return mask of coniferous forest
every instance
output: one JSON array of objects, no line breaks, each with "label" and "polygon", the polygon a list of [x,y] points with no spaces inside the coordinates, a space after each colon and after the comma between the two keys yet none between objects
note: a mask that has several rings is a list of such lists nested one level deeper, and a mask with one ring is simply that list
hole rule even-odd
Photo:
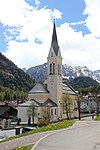
[{"label": "coniferous forest", "polygon": [[28,91],[32,88],[35,83],[35,81],[34,81],[30,78],[28,74],[27,74],[22,70],[16,66],[13,62],[8,59],[3,55],[0,52],[0,101],[8,100],[7,101],[13,100],[22,99],[26,97],[27,97],[27,95]]}]

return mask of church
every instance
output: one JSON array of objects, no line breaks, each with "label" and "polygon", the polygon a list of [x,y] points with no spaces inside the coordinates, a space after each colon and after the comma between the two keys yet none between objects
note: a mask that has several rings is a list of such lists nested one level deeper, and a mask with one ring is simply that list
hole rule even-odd
[{"label": "church", "polygon": [[58,44],[55,22],[54,22],[53,26],[53,30],[51,44],[47,59],[47,79],[43,84],[39,83],[35,83],[37,84],[29,91],[28,96],[28,101],[18,106],[18,117],[20,117],[23,123],[27,121],[29,116],[27,114],[27,108],[31,106],[33,103],[36,108],[37,115],[34,118],[35,122],[37,122],[40,120],[38,119],[42,119],[43,115],[43,111],[46,110],[47,113],[49,118],[50,122],[66,119],[66,111],[63,104],[62,97],[63,94],[66,93],[70,95],[72,100],[72,104],[71,108],[70,115],[71,118],[78,117],[77,102],[77,94],[75,91],[67,81],[63,81],[62,76],[62,57],[60,48]]}]

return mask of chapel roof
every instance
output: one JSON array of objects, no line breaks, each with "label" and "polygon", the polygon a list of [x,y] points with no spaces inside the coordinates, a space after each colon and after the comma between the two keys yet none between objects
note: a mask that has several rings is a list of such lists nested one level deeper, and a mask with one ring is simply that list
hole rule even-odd
[{"label": "chapel roof", "polygon": [[46,86],[40,83],[36,83],[36,84],[29,92],[29,94],[38,93],[49,93],[49,92],[46,87]]},{"label": "chapel roof", "polygon": [[71,85],[69,84],[67,80],[62,82],[64,83],[62,84],[63,86],[63,93],[67,93],[66,92],[71,95],[77,95],[76,91],[75,91]]},{"label": "chapel roof", "polygon": [[45,106],[50,106],[47,104],[51,104],[53,106],[57,106],[57,104],[55,102],[48,98],[47,100],[42,100],[44,99],[40,100],[39,99],[33,100],[36,102],[40,105]]},{"label": "chapel roof", "polygon": [[33,105],[37,104],[37,106],[49,106],[56,107],[58,105],[50,99],[45,100],[43,99],[39,100],[41,99],[31,99],[31,100],[24,102],[26,103],[20,104],[19,103],[19,107],[27,107],[33,104],[35,104]]}]

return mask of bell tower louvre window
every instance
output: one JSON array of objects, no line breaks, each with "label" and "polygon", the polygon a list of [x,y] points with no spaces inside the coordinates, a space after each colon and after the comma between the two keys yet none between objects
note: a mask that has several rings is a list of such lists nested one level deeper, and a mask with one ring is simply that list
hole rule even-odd
[{"label": "bell tower louvre window", "polygon": [[55,63],[51,63],[50,66],[50,74],[55,74]]},{"label": "bell tower louvre window", "polygon": [[53,63],[53,74],[55,74],[55,63]]},{"label": "bell tower louvre window", "polygon": [[52,64],[50,64],[50,74],[52,74]]}]

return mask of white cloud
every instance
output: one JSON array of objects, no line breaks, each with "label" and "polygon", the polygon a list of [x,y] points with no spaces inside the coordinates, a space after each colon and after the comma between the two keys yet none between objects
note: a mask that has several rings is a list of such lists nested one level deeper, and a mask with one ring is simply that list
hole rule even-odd
[{"label": "white cloud", "polygon": [[[35,43],[23,42],[10,41],[8,46],[8,50],[6,51],[6,55],[9,59],[10,57],[13,62],[17,62],[16,64],[22,68],[25,66],[27,68],[33,66],[35,64],[37,65],[43,63],[47,61],[46,58],[45,54],[45,50],[47,47],[46,48],[44,44],[40,45]],[[42,53],[41,51],[42,48]]]},{"label": "white cloud", "polygon": [[[5,0],[3,2],[0,0],[0,20],[6,28],[6,31],[10,32],[10,36],[6,35],[6,32],[4,33],[5,35],[6,40],[8,40],[8,43],[7,50],[3,53],[16,64],[20,67],[28,67],[46,62],[48,60],[46,60],[48,53],[50,45],[52,29],[52,19],[53,17],[57,18],[61,18],[61,12],[55,9],[53,10],[47,9],[46,7],[39,9],[36,8],[28,4],[23,0],[9,0],[9,3],[6,3],[6,7],[5,4]],[[42,42],[40,43],[35,43],[36,39],[37,39]],[[16,38],[14,39],[13,40],[13,35]],[[6,9],[1,9],[1,8],[5,8]]]},{"label": "white cloud", "polygon": [[58,38],[60,45],[62,53],[63,61],[63,63],[67,63],[69,65],[82,65],[87,66],[91,69],[95,70],[100,68],[100,57],[99,59],[100,53],[100,49],[99,51],[100,44],[100,40],[94,37],[93,34],[88,34],[84,36],[83,36],[82,32],[75,32],[75,30],[70,27],[68,23],[65,23],[61,25],[60,28],[56,28],[58,29]]},{"label": "white cloud", "polygon": [[30,11],[34,8],[31,6],[23,0],[0,0],[0,22],[1,22],[5,25],[11,26],[15,26],[17,27],[21,25],[23,25],[27,22],[28,18],[28,16],[29,16],[31,12]]},{"label": "white cloud", "polygon": [[[39,9],[38,7],[38,9],[33,6],[31,6],[23,0],[10,0],[8,1],[4,0],[0,0],[0,22],[5,26],[7,31],[12,35],[10,36],[6,35],[6,31],[5,33],[6,37],[6,40],[8,40],[8,44],[7,49],[4,53],[5,55],[17,65],[22,68],[25,67],[29,67],[40,64],[45,63],[47,58],[51,42],[53,24],[52,23],[52,18],[59,19],[61,19],[62,15],[60,11],[56,9],[52,10],[46,7]],[[77,32],[69,26],[71,25],[67,23],[62,24],[60,27],[57,27],[57,32],[59,45],[61,49],[63,59],[63,63],[65,63],[69,65],[83,65],[87,66],[92,69],[97,70],[95,69],[100,69],[100,50],[99,52],[100,46],[100,40],[94,37],[99,37],[100,33],[100,28],[97,26],[100,26],[100,22],[97,23],[97,14],[99,15],[100,14],[100,10],[98,9],[93,9],[93,5],[95,4],[96,8],[98,8],[100,3],[99,0],[93,1],[95,0],[85,0],[86,4],[86,7],[84,11],[88,16],[86,20],[86,24],[92,33],[87,35],[83,36],[82,32]],[[85,22],[78,22],[78,24],[83,23]],[[12,38],[13,36],[15,37],[16,35],[16,39]],[[37,42],[40,41],[40,43]]]},{"label": "white cloud", "polygon": [[100,14],[100,0],[85,0],[86,6],[84,13],[85,14],[89,15],[88,16],[86,20],[86,25],[94,36],[99,37],[100,37],[100,16],[99,18]]}]

